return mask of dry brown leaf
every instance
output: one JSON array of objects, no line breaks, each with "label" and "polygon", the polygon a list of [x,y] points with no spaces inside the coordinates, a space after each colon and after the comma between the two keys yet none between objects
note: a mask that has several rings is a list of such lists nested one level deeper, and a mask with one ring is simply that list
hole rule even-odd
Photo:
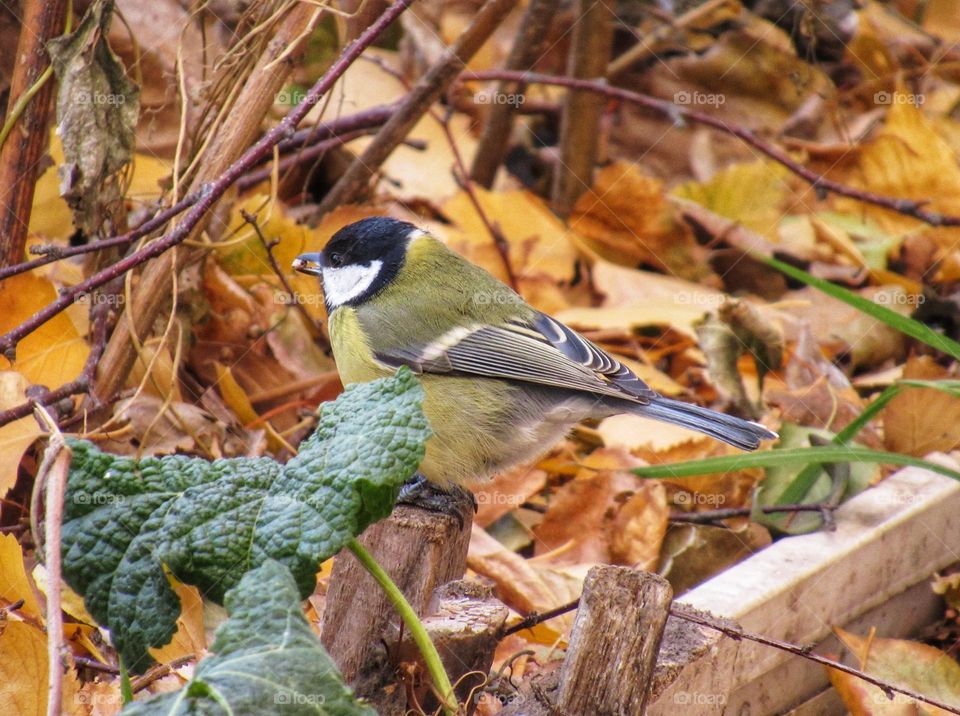
[{"label": "dry brown leaf", "polygon": [[485,528],[507,513],[518,508],[531,497],[543,489],[547,480],[547,473],[535,467],[523,465],[499,474],[489,481],[470,486],[477,500],[478,509],[474,519],[475,523]]},{"label": "dry brown leaf", "polygon": [[[949,655],[940,650],[922,643],[899,639],[876,638],[872,633],[867,637],[862,637],[835,626],[834,631],[839,639],[857,657],[861,669],[876,677],[960,708],[960,665]],[[827,668],[829,677],[849,710],[855,714],[914,714],[918,713],[947,716],[948,711],[923,703],[918,703],[900,694],[891,699],[881,689],[847,673]]]},{"label": "dry brown leaf", "polygon": [[667,520],[667,510],[664,488],[658,482],[644,480],[626,471],[644,464],[624,450],[602,448],[585,457],[576,478],[558,489],[542,522],[534,528],[535,554],[542,562],[557,566],[565,566],[613,562],[640,566],[650,570],[656,563]]},{"label": "dry brown leaf", "polygon": [[688,226],[676,218],[673,207],[666,201],[663,186],[659,180],[643,175],[635,165],[622,162],[614,162],[597,173],[592,187],[577,200],[570,218],[570,227],[585,243],[587,247],[609,261],[631,267],[642,265],[654,266],[678,276],[697,281],[710,275],[704,250],[697,245]]},{"label": "dry brown leaf", "polygon": [[[960,447],[960,399],[938,390],[922,388],[906,388],[884,408],[883,413],[885,448],[891,451],[916,456],[922,456],[935,451],[949,452]],[[933,380],[951,377],[948,372],[938,365],[928,355],[910,358],[904,366],[903,379]]]}]

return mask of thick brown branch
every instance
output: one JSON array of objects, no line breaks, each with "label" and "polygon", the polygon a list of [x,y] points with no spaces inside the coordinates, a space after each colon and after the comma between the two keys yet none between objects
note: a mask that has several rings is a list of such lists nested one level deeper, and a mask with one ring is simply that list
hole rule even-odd
[{"label": "thick brown branch", "polygon": [[760,138],[751,130],[741,126],[730,124],[723,120],[687,107],[678,106],[668,101],[608,85],[603,81],[584,80],[533,73],[502,70],[491,70],[479,72],[466,72],[461,75],[463,81],[478,81],[501,80],[552,85],[588,91],[648,108],[668,116],[703,125],[737,137],[811,184],[816,190],[833,193],[887,209],[917,219],[933,226],[960,226],[960,216],[944,214],[922,208],[926,202],[887,196],[851,187],[827,178],[795,161],[784,151]]},{"label": "thick brown branch", "polygon": [[[0,153],[0,267],[20,262],[23,258],[35,187],[39,172],[40,159],[47,141],[47,131],[55,83],[47,80],[29,102],[7,136]],[[9,90],[8,116],[18,100],[34,87],[50,63],[45,44],[63,31],[67,2],[63,0],[26,0],[23,4],[21,27],[16,53],[17,62],[14,67]]]},{"label": "thick brown branch", "polygon": [[[485,188],[491,188],[499,166],[503,163],[513,126],[514,117],[524,100],[523,86],[516,83],[500,82],[497,87],[474,158],[470,174],[471,179]],[[512,70],[533,70],[547,36],[547,31],[557,11],[559,0],[532,0],[526,10],[506,63],[506,68]]]}]

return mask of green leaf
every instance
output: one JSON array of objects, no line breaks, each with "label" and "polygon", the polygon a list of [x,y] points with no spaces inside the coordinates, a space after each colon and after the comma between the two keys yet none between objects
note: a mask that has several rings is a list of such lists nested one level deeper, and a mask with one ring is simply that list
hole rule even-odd
[{"label": "green leaf", "polygon": [[813,276],[802,270],[776,259],[759,254],[751,254],[752,257],[799,281],[815,288],[849,305],[895,329],[940,351],[960,361],[960,344],[952,339],[939,333],[922,323],[898,313],[830,282]]},{"label": "green leaf", "polygon": [[74,453],[68,485],[62,539],[65,579],[84,598],[91,614],[111,631],[115,645],[129,668],[138,672],[149,664],[146,648],[166,644],[174,633],[180,603],[167,581],[165,567],[183,582],[198,586],[204,595],[219,602],[246,572],[273,558],[290,569],[303,597],[313,590],[317,566],[373,522],[389,515],[400,488],[421,462],[430,429],[421,410],[422,390],[412,373],[403,368],[395,377],[349,387],[340,398],[321,407],[317,430],[301,444],[299,455],[283,466],[269,458],[205,460],[180,456],[137,460],[102,453],[89,442],[71,441]]},{"label": "green leaf", "polygon": [[960,481],[960,472],[956,471],[933,462],[911,456],[853,446],[826,446],[816,447],[769,450],[751,453],[709,458],[678,463],[647,466],[633,469],[634,474],[647,478],[677,478],[755,468],[768,468],[778,466],[851,462],[866,462],[918,466]]},{"label": "green leaf", "polygon": [[277,561],[267,559],[260,567],[248,573],[226,596],[226,607],[231,617],[218,630],[212,647],[213,655],[200,662],[191,681],[178,692],[155,695],[125,707],[122,712],[125,716],[172,716],[178,714],[274,714],[280,716],[299,714],[350,716],[375,716],[375,710],[358,702],[343,683],[341,675],[303,615],[297,586],[289,570]]},{"label": "green leaf", "polygon": [[[823,503],[830,497],[834,486],[822,465],[813,464],[814,474],[807,489],[789,503],[782,496],[789,494],[799,476],[807,467],[797,464],[774,466],[767,468],[764,479],[760,482],[754,494],[752,520],[789,534],[799,534],[814,531],[823,524],[822,515],[814,512],[800,513],[764,513],[760,507],[775,505],[804,503],[815,504]],[[877,463],[844,461],[849,467],[849,477],[838,497],[848,499],[867,488],[879,475]],[[835,435],[829,431],[785,423],[779,430],[780,440],[772,450],[810,447],[810,435],[817,435],[826,440],[834,440]]]}]

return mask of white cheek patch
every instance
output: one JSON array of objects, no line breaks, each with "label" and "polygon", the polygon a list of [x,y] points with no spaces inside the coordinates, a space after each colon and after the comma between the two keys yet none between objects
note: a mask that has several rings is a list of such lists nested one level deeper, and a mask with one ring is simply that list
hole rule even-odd
[{"label": "white cheek patch", "polygon": [[336,268],[326,267],[322,269],[322,276],[323,288],[326,300],[329,305],[335,307],[345,304],[361,296],[373,285],[381,270],[383,262],[379,260],[375,260],[367,265],[358,265],[354,264]]}]

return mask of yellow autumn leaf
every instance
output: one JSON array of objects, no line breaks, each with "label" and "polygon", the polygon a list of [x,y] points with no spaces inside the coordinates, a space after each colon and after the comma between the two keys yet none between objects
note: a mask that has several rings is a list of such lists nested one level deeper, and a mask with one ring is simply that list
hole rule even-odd
[{"label": "yellow autumn leaf", "polygon": [[[32,414],[0,427],[0,498],[16,483],[19,464],[24,453],[37,438],[43,434]],[[16,371],[0,371],[0,410],[6,410],[21,404],[26,400],[25,390],[29,383]]]},{"label": "yellow autumn leaf", "polygon": [[[860,152],[850,175],[844,179],[849,185],[892,197],[923,201],[925,209],[951,214],[960,214],[960,167],[957,154],[949,143],[941,136],[919,108],[906,101],[898,101],[891,104],[883,127],[875,138],[868,142]],[[928,226],[903,214],[841,197],[835,201],[839,211],[862,216],[890,234],[900,235],[913,231],[921,231],[933,238],[942,247],[953,247],[960,238],[960,229]]]},{"label": "yellow autumn leaf", "polygon": [[180,601],[181,612],[177,619],[177,630],[170,642],[162,647],[149,648],[149,653],[159,663],[164,664],[189,655],[199,655],[207,648],[203,617],[204,612],[203,601],[197,588],[193,586],[184,584],[168,575],[169,580]]},{"label": "yellow autumn leaf", "polygon": [[707,182],[687,182],[675,188],[672,193],[681,198],[693,201],[722,216],[729,218],[762,235],[775,239],[778,225],[783,215],[783,206],[792,192],[788,181],[789,171],[779,164],[768,160],[756,160],[732,165],[718,172]]},{"label": "yellow autumn leaf", "polygon": [[[511,268],[518,278],[548,277],[554,282],[565,283],[574,279],[577,252],[570,240],[570,231],[559,221],[539,198],[527,191],[490,192],[475,186],[474,193],[487,218],[501,233],[507,244]],[[460,192],[443,204],[442,212],[454,222],[454,226],[437,231],[451,247],[473,262],[482,266],[502,280],[507,279],[502,257],[481,217],[467,194]]]},{"label": "yellow autumn leaf", "polygon": [[[82,598],[66,583],[61,583],[61,607],[64,612],[75,619],[94,626],[96,621],[87,611]],[[48,592],[48,578],[46,569],[43,564],[37,564],[31,573],[34,583],[45,596]]]},{"label": "yellow autumn leaf", "polygon": [[[67,315],[61,313],[24,338],[17,346],[17,361],[12,366],[6,358],[0,357],[0,370],[15,369],[31,383],[55,388],[76,378],[81,371],[90,348]],[[31,273],[11,277],[0,283],[0,333],[5,333],[28,319],[36,312],[57,298],[57,291],[52,283]]]},{"label": "yellow autumn leaf", "polygon": [[[34,625],[24,622],[6,620],[0,622],[0,713],[21,716],[45,716],[47,709],[49,667],[45,634]],[[87,713],[78,697],[79,682],[73,668],[64,672],[61,714]]]},{"label": "yellow autumn leaf", "polygon": [[18,610],[23,614],[33,618],[40,618],[41,610],[31,585],[25,569],[22,549],[16,538],[8,534],[0,534],[0,600],[8,604],[23,600],[23,606]]}]

